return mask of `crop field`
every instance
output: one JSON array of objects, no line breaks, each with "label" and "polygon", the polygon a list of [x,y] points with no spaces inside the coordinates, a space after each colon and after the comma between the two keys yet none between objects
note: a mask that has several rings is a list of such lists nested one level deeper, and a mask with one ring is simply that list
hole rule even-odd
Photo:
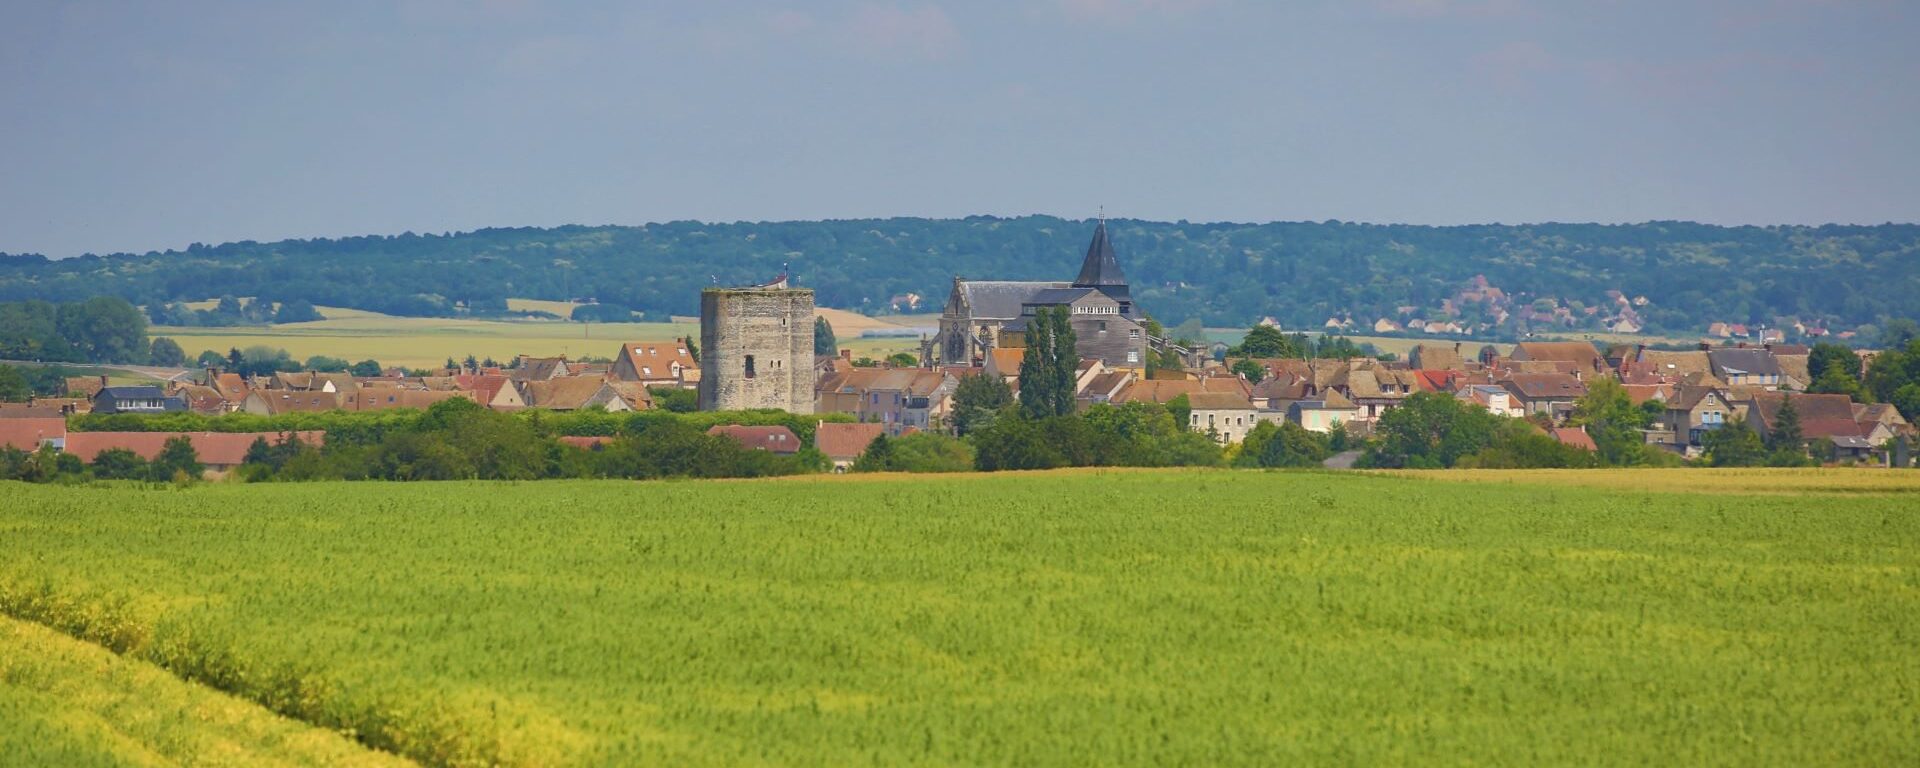
[{"label": "crop field", "polygon": [[[6,486],[0,512],[0,610],[327,730],[427,764],[586,765],[898,764],[1153,765],[1446,764],[1916,765],[1920,751],[1920,506],[1910,484],[1868,494],[1821,475],[1780,475],[1766,494],[1678,493],[1664,476],[1612,471],[1610,486],[1570,476],[1461,482],[1372,474],[1133,470],[927,477],[811,477],[770,481],[203,485],[189,488]],[[0,745],[17,743],[24,707],[3,703],[49,686],[0,670]],[[77,670],[69,690],[112,683]],[[0,632],[0,651],[41,655]]]},{"label": "crop field", "polygon": [[[321,355],[356,361],[372,358],[384,364],[411,367],[439,367],[448,358],[461,359],[468,355],[504,362],[521,353],[536,356],[613,357],[622,342],[666,340],[682,336],[699,337],[698,323],[579,323],[545,320],[491,320],[485,319],[400,317],[356,310],[320,307],[325,320],[268,326],[208,327],[153,326],[149,335],[173,337],[191,357],[208,348],[217,351],[260,345],[287,349],[296,360]],[[857,338],[841,333],[840,344],[857,355],[882,356],[895,352],[917,350],[917,338]]]}]

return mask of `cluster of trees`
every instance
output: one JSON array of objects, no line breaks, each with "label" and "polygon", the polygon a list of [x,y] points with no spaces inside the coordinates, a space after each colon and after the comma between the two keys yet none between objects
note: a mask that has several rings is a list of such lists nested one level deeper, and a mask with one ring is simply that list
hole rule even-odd
[{"label": "cluster of trees", "polygon": [[1681,458],[1645,443],[1641,430],[1649,426],[1657,415],[1653,407],[1634,406],[1621,385],[1605,380],[1593,382],[1587,395],[1578,401],[1568,426],[1584,429],[1598,448],[1594,452],[1562,443],[1532,421],[1496,415],[1477,405],[1440,393],[1418,393],[1408,396],[1400,406],[1383,414],[1375,425],[1374,438],[1360,459],[1359,466],[1395,468],[1551,468],[1605,466],[1674,466],[1682,463]]},{"label": "cluster of trees", "polygon": [[373,440],[332,439],[323,446],[258,444],[241,471],[248,480],[443,480],[476,479],[523,480],[558,478],[756,477],[821,471],[825,459],[810,447],[792,456],[747,449],[732,439],[710,435],[686,419],[651,419],[625,422],[610,442],[587,449],[566,445],[546,434],[537,421],[494,412],[469,401],[451,400],[433,405],[418,420],[386,430]]},{"label": "cluster of trees", "polygon": [[148,304],[146,314],[155,325],[198,327],[219,327],[307,322],[325,319],[309,301],[297,298],[278,304],[255,297],[242,301],[229,294],[221,296],[212,309],[193,309],[178,301]]},{"label": "cluster of trees", "polygon": [[[1058,280],[1073,275],[1093,223],[1030,215],[939,220],[903,218],[806,222],[672,222],[642,226],[487,229],[476,232],[193,245],[183,250],[51,260],[35,255],[0,256],[0,300],[33,298],[72,301],[107,294],[151,307],[232,293],[276,306],[303,302],[409,315],[505,312],[508,296],[555,299],[596,295],[606,307],[643,309],[650,314],[696,314],[699,290],[714,279],[737,284],[765,280],[791,260],[798,283],[814,288],[822,305],[878,309],[895,293],[945,296],[953,274],[1023,280]],[[1754,323],[1789,314],[1851,328],[1909,314],[1920,287],[1920,225],[1723,227],[1691,223],[1485,225],[1444,227],[1320,222],[1249,224],[1108,220],[1108,227],[1135,287],[1137,303],[1161,317],[1199,319],[1212,326],[1240,326],[1270,314],[1291,327],[1318,327],[1329,315],[1394,316],[1399,305],[1432,309],[1478,273],[1511,294],[1599,304],[1609,288],[1651,299],[1639,312],[1651,330],[1694,333],[1714,321]]]},{"label": "cluster of trees", "polygon": [[37,299],[0,303],[0,359],[54,362],[143,364],[149,362],[152,346],[148,339],[146,321],[139,311],[124,299],[108,296],[98,296],[74,302],[57,304]]},{"label": "cluster of trees", "polygon": [[[1736,418],[1703,436],[1703,459],[1708,466],[1721,467],[1799,467],[1816,465],[1817,461],[1809,455],[1809,448],[1799,421],[1798,412],[1790,397],[1785,400],[1776,416],[1773,429],[1763,436],[1743,419]],[[1830,444],[1827,451],[1814,446],[1812,453],[1831,456]]]},{"label": "cluster of trees", "polygon": [[30,453],[12,447],[0,447],[0,479],[42,483],[54,482],[67,483],[91,480],[133,480],[182,484],[193,482],[202,476],[204,468],[190,440],[182,436],[167,440],[152,462],[127,449],[109,449],[99,452],[90,464],[84,463],[77,455],[57,452],[49,446]]},{"label": "cluster of trees", "polygon": [[1920,422],[1920,331],[1909,335],[1899,324],[1889,327],[1888,347],[1874,355],[1864,369],[1860,355],[1847,347],[1825,343],[1813,345],[1807,364],[1812,381],[1807,389],[1811,393],[1848,395],[1857,402],[1868,403],[1880,402],[1894,405],[1909,422]]}]

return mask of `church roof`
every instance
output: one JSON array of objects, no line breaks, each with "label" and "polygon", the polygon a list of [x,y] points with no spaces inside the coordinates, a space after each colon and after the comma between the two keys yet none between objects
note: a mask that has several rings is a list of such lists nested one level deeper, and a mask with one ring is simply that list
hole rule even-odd
[{"label": "church roof", "polygon": [[1022,307],[1032,296],[1049,289],[1069,288],[1068,284],[1057,282],[975,281],[967,280],[959,282],[959,289],[963,292],[971,317],[978,319],[1009,319],[1019,317],[1022,313]]},{"label": "church roof", "polygon": [[1104,219],[1097,226],[1078,277],[1073,284],[1077,287],[1098,287],[1102,286],[1123,287],[1127,285],[1127,280],[1118,263],[1106,229]]}]

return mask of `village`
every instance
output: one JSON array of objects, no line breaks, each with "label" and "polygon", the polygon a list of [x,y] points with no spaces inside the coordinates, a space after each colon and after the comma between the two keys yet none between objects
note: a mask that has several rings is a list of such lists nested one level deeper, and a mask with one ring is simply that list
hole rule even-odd
[{"label": "village", "polygon": [[[165,440],[161,432],[67,431],[67,416],[78,414],[247,414],[265,417],[314,412],[425,409],[451,399],[466,399],[493,411],[780,411],[843,417],[818,422],[811,441],[837,471],[847,470],[878,436],[955,432],[956,395],[967,377],[990,377],[1019,392],[1029,324],[1056,309],[1078,340],[1070,390],[1076,410],[1143,402],[1170,410],[1183,427],[1229,447],[1242,442],[1261,424],[1285,424],[1359,445],[1405,400],[1423,392],[1443,395],[1495,415],[1523,420],[1565,446],[1593,452],[1595,438],[1571,420],[1578,402],[1602,382],[1621,386],[1635,407],[1651,412],[1643,442],[1683,459],[1699,459],[1713,431],[1734,424],[1771,436],[1786,408],[1815,460],[1826,463],[1905,467],[1915,429],[1893,404],[1857,402],[1847,394],[1807,393],[1815,378],[1808,346],[1709,339],[1684,351],[1582,341],[1522,341],[1510,348],[1445,341],[1418,344],[1404,359],[1262,355],[1251,340],[1283,338],[1271,325],[1255,325],[1242,346],[1204,349],[1165,338],[1133,302],[1103,220],[1094,233],[1078,277],[1070,282],[970,281],[957,277],[937,334],[921,342],[921,353],[874,361],[817,346],[812,291],[791,286],[787,274],[765,284],[704,292],[701,338],[622,343],[603,362],[522,355],[499,367],[468,361],[431,372],[389,369],[375,376],[296,370],[247,377],[215,366],[166,385],[112,386],[104,376],[69,379],[67,396],[0,406],[0,446],[31,452],[47,445],[91,463],[103,451],[121,448],[153,461]],[[788,427],[720,424],[709,429],[753,449],[791,455],[807,445]],[[186,434],[210,472],[241,465],[254,435],[205,432]],[[1856,355],[1858,370],[1839,372],[1848,380],[1861,380],[1873,355]],[[590,449],[606,441],[585,436],[567,441]],[[322,432],[300,437],[310,443],[326,439]],[[1478,295],[1497,302],[1498,289]]]}]

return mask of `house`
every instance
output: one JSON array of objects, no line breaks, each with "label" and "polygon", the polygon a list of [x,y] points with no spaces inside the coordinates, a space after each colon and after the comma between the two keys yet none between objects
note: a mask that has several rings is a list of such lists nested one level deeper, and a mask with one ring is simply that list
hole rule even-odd
[{"label": "house", "polygon": [[1764,349],[1742,347],[1738,348],[1719,348],[1707,352],[1712,372],[1716,377],[1730,386],[1751,386],[1767,388],[1779,388],[1782,378],[1782,369],[1770,351]]},{"label": "house", "polygon": [[1556,421],[1562,421],[1572,410],[1575,401],[1586,394],[1588,388],[1581,380],[1569,374],[1559,373],[1541,373],[1537,374],[1514,374],[1500,382],[1510,393],[1517,404],[1526,414],[1545,414]]},{"label": "house", "polygon": [[866,450],[871,443],[884,432],[884,425],[876,423],[830,423],[822,421],[816,425],[815,446],[832,464],[834,472],[844,472],[850,470],[855,462]]},{"label": "house", "polygon": [[168,395],[160,386],[109,386],[101,388],[92,400],[92,412],[105,414],[128,413],[158,413],[187,411],[187,403],[182,397]]},{"label": "house", "polygon": [[1081,409],[1094,404],[1111,403],[1115,397],[1136,379],[1134,372],[1123,370],[1103,372],[1086,381],[1076,392],[1076,402]]},{"label": "house", "polygon": [[1729,324],[1722,322],[1713,322],[1708,326],[1707,333],[1708,336],[1719,338],[1728,338],[1732,335]]},{"label": "house", "polygon": [[1524,417],[1525,411],[1516,402],[1509,391],[1505,387],[1489,384],[1472,384],[1460,388],[1454,395],[1456,399],[1475,404],[1498,416],[1513,417]]},{"label": "house", "polygon": [[1321,433],[1329,432],[1334,428],[1357,420],[1360,410],[1338,392],[1329,392],[1323,398],[1295,401],[1288,406],[1286,418],[1309,431]]},{"label": "house", "polygon": [[273,389],[255,389],[248,394],[241,404],[239,411],[256,415],[274,415],[283,413],[328,411],[341,408],[339,396],[331,392],[317,391],[296,391]]},{"label": "house", "polygon": [[455,377],[458,387],[471,392],[475,400],[493,410],[512,411],[526,407],[526,403],[518,387],[514,386],[510,378],[504,375],[494,374],[462,374]]},{"label": "house", "polygon": [[1668,351],[1640,348],[1623,363],[1620,372],[1624,378],[1632,374],[1647,374],[1669,383],[1679,383],[1694,374],[1712,375],[1712,366],[1707,350]]},{"label": "house", "polygon": [[722,436],[735,441],[745,448],[752,450],[763,450],[782,455],[790,455],[798,452],[801,446],[797,437],[791,430],[784,426],[717,425],[710,428],[706,433],[711,436]]},{"label": "house", "polygon": [[1634,405],[1640,405],[1649,401],[1659,401],[1664,402],[1670,398],[1673,394],[1674,385],[1662,383],[1656,384],[1624,384],[1623,388]]},{"label": "house", "polygon": [[190,384],[175,384],[172,394],[183,399],[190,411],[205,415],[219,415],[230,412],[238,408],[239,402],[230,402],[215,389],[209,386]]},{"label": "house", "polygon": [[1466,364],[1460,353],[1460,344],[1441,344],[1422,344],[1414,346],[1408,356],[1409,365],[1414,369],[1427,370],[1466,370]]},{"label": "house", "polygon": [[985,358],[984,368],[987,374],[1001,377],[1011,383],[1018,379],[1020,365],[1024,359],[1025,347],[996,347],[989,350]]},{"label": "house", "polygon": [[[627,382],[638,382],[646,386],[671,387],[687,387],[689,380],[684,372],[698,369],[699,365],[692,355],[687,338],[664,342],[631,342],[622,345],[609,372],[610,378]],[[697,376],[693,381],[697,384]]]},{"label": "house", "polygon": [[369,388],[360,389],[341,398],[341,407],[346,410],[357,411],[371,411],[393,409],[409,409],[424,410],[439,402],[452,399],[476,399],[473,392],[461,390],[433,390],[389,387]]},{"label": "house", "polygon": [[91,400],[104,388],[109,385],[108,376],[102,375],[98,376],[78,376],[66,378],[65,393],[72,396],[83,397]]},{"label": "house", "polygon": [[1803,437],[1809,441],[1822,439],[1831,440],[1838,444],[1845,438],[1865,439],[1873,430],[1872,424],[1864,427],[1856,420],[1854,404],[1849,396],[1837,394],[1793,394],[1773,392],[1758,392],[1751,395],[1748,424],[1763,436],[1770,435],[1777,425],[1780,410],[1790,401],[1797,415]]},{"label": "house", "polygon": [[1250,398],[1256,408],[1265,411],[1275,411],[1284,412],[1291,403],[1309,398],[1310,379],[1285,372],[1271,373],[1250,388]]},{"label": "house", "polygon": [[853,368],[815,381],[815,412],[853,413],[860,422],[875,422],[885,425],[886,434],[898,435],[910,429],[929,430],[939,427],[950,413],[952,394],[958,384],[958,379],[942,371],[917,368]]},{"label": "house", "polygon": [[1403,326],[1399,323],[1384,317],[1379,319],[1373,324],[1372,329],[1375,333],[1393,333],[1403,331]]},{"label": "house", "polygon": [[63,449],[68,435],[65,417],[55,415],[12,418],[0,418],[0,448],[9,448],[29,452],[38,451],[42,446],[50,445],[57,450]]},{"label": "house", "polygon": [[128,450],[149,461],[158,457],[166,442],[178,436],[186,436],[193,446],[199,462],[204,465],[208,475],[216,477],[244,463],[246,454],[256,439],[264,439],[270,444],[282,444],[292,437],[309,445],[323,445],[326,433],[322,431],[301,431],[297,432],[252,432],[230,433],[198,432],[74,432],[68,435],[64,452],[79,457],[83,462],[92,463],[100,452],[111,449]]},{"label": "house", "polygon": [[1212,434],[1216,440],[1224,444],[1240,443],[1256,423],[1255,410],[1251,401],[1242,393],[1219,391],[1215,392],[1197,392],[1187,395],[1190,408],[1188,427],[1195,431]]},{"label": "house", "polygon": [[1594,375],[1611,371],[1604,357],[1592,344],[1584,342],[1519,342],[1509,358],[1515,361],[1551,361],[1571,364],[1572,372],[1576,377],[1584,380]]},{"label": "house", "polygon": [[555,379],[526,381],[521,384],[521,395],[527,407],[559,411],[570,411],[599,406],[610,412],[621,412],[646,409],[651,401],[635,402],[632,391],[623,392],[604,379],[585,377],[567,377]]},{"label": "house", "polygon": [[510,378],[516,382],[547,381],[572,376],[573,374],[565,357],[536,358],[523,355],[517,359],[517,365],[509,371]]}]

